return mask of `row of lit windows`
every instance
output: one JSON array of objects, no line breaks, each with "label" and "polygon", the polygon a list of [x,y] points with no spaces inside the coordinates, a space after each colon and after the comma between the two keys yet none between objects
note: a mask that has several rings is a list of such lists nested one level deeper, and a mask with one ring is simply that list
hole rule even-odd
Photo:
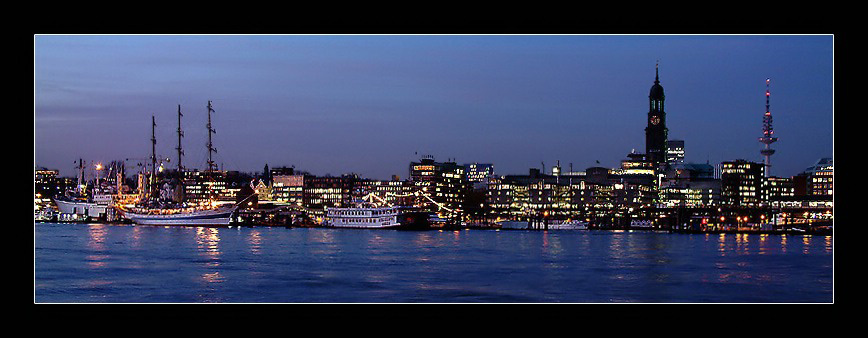
[{"label": "row of lit windows", "polygon": [[394,214],[394,211],[386,210],[372,210],[368,211],[350,210],[342,210],[335,212],[336,215],[349,216],[376,216],[390,214]]},{"label": "row of lit windows", "polygon": [[308,192],[311,193],[315,194],[332,193],[340,193],[342,189],[338,188],[315,188],[313,189],[309,189]]},{"label": "row of lit windows", "polygon": [[370,218],[351,218],[349,219],[340,219],[341,224],[342,223],[383,223],[391,221],[391,219],[387,218],[374,219]]}]

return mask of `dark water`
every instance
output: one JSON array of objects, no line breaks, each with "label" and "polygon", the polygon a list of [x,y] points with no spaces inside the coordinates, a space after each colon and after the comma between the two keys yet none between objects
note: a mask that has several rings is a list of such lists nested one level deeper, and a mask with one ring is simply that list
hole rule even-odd
[{"label": "dark water", "polygon": [[165,303],[215,302],[268,303],[497,303],[732,302],[832,302],[832,237],[764,235],[697,235],[642,232],[481,230],[404,232],[392,230],[169,227],[93,224],[43,224],[35,224],[35,302],[40,303],[108,302]]}]

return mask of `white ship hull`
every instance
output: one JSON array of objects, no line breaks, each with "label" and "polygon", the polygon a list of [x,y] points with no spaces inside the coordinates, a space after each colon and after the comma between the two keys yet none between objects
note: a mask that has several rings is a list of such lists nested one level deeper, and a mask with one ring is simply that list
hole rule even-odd
[{"label": "white ship hull", "polygon": [[566,223],[562,224],[552,224],[548,225],[548,229],[551,230],[587,230],[587,226],[588,225],[579,223],[580,224],[572,223]]},{"label": "white ship hull", "polygon": [[78,215],[87,217],[98,218],[101,214],[105,215],[108,206],[90,202],[80,202],[55,199],[54,201],[59,213],[63,214]]},{"label": "white ship hull", "polygon": [[[546,225],[548,230],[587,230],[587,224],[583,222],[575,221],[558,223],[558,221],[554,221]],[[527,221],[505,221],[498,223],[502,229],[514,229],[523,230],[532,229]],[[546,229],[545,223],[534,224],[534,228],[538,226],[538,229]]]},{"label": "white ship hull", "polygon": [[515,229],[524,230],[529,229],[529,225],[527,221],[504,221],[499,223],[501,229]]}]

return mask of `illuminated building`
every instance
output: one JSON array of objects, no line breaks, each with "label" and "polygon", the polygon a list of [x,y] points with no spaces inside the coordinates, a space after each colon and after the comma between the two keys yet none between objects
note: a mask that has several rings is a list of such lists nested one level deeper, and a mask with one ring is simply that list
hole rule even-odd
[{"label": "illuminated building", "polygon": [[655,168],[658,164],[666,162],[667,146],[668,130],[666,127],[666,113],[664,108],[665,100],[664,90],[659,81],[659,70],[655,69],[656,74],[654,84],[651,88],[649,95],[649,108],[646,131],[646,159],[655,164]]},{"label": "illuminated building", "polygon": [[640,153],[631,152],[630,154],[627,154],[628,159],[621,161],[621,165],[622,173],[629,175],[650,175],[652,179],[655,174],[655,170],[656,168],[655,163],[647,159],[645,155]]},{"label": "illuminated building", "polygon": [[783,193],[779,196],[771,199],[772,206],[781,210],[779,216],[783,217],[786,223],[808,223],[820,221],[833,221],[833,215],[832,211],[834,206],[833,195],[834,188],[833,183],[833,160],[829,158],[821,158],[815,164],[804,171],[788,179],[770,178],[769,184],[780,183],[784,187],[784,191],[789,190],[793,193],[788,196]]},{"label": "illuminated building", "polygon": [[684,147],[684,140],[667,140],[667,151],[666,160],[670,165],[674,165],[684,163],[685,152]]},{"label": "illuminated building", "polygon": [[276,174],[271,177],[272,181],[271,192],[273,201],[298,205],[302,205],[304,182],[305,175],[292,175]]},{"label": "illuminated building", "polygon": [[696,207],[720,205],[721,196],[721,181],[714,178],[715,167],[709,164],[682,163],[674,165],[667,170],[665,178],[661,186],[660,192],[662,204],[668,207]]},{"label": "illuminated building", "polygon": [[394,177],[389,181],[362,179],[355,181],[352,191],[352,196],[353,200],[359,200],[372,193],[377,196],[375,202],[380,203],[384,202],[393,206],[413,206],[420,202],[413,193],[416,191],[414,182],[408,181],[400,181],[398,177]]},{"label": "illuminated building", "polygon": [[768,202],[768,187],[765,178],[765,165],[762,163],[757,163],[739,159],[740,160],[721,162],[721,202],[727,205],[746,207],[756,207],[764,205]]},{"label": "illuminated building", "polygon": [[817,161],[814,166],[808,168],[804,171],[808,175],[807,182],[808,194],[816,196],[833,196],[833,179],[834,173],[833,158],[822,158]]},{"label": "illuminated building", "polygon": [[229,189],[227,182],[227,173],[224,171],[183,171],[183,181],[185,201],[192,204],[205,204],[209,203],[213,200],[234,201],[236,196],[233,190]]},{"label": "illuminated building", "polygon": [[584,173],[569,175],[550,175],[542,174],[539,169],[531,168],[528,175],[507,175],[493,178],[489,181],[486,199],[489,209],[489,218],[518,219],[525,217],[537,217],[543,213],[554,219],[570,219],[603,216],[632,209],[637,209],[651,206],[656,198],[654,169],[650,169],[641,154],[634,154],[633,159],[622,162],[622,166],[628,169],[610,169],[598,167],[587,168]]},{"label": "illuminated building", "polygon": [[[411,162],[409,168],[411,180],[417,189],[430,196],[435,202],[453,210],[462,210],[467,191],[469,188],[466,174],[464,166],[451,161],[447,162],[435,162],[434,157],[429,155],[424,157],[418,162]],[[430,211],[438,211],[438,207],[429,205]]]},{"label": "illuminated building", "polygon": [[792,178],[768,177],[767,180],[768,184],[769,198],[770,201],[782,200],[794,196],[794,186]]},{"label": "illuminated building", "polygon": [[466,174],[468,182],[473,183],[477,183],[482,182],[493,175],[493,164],[483,163],[472,163],[468,164],[464,164]]},{"label": "illuminated building", "polygon": [[[497,217],[511,219],[533,216],[547,211],[554,216],[569,214],[571,209],[571,179],[542,174],[539,169],[531,168],[528,175],[508,175],[498,178],[489,179],[486,201],[490,208],[490,217]],[[579,184],[582,179],[576,178],[574,183]]]},{"label": "illuminated building", "polygon": [[315,214],[326,207],[347,207],[352,203],[351,198],[351,191],[358,176],[349,174],[337,177],[331,176],[322,176],[304,175],[302,205],[306,208],[315,210]]},{"label": "illuminated building", "polygon": [[286,176],[293,175],[294,173],[294,168],[292,167],[274,167],[276,168],[271,168],[268,172],[268,177],[271,178],[275,176]]},{"label": "illuminated building", "polygon": [[613,186],[613,191],[616,205],[627,207],[631,207],[648,206],[655,203],[657,199],[657,189],[659,185],[657,174],[656,164],[650,160],[643,154],[632,152],[627,155],[628,159],[622,160],[620,170],[611,170],[613,183],[617,183]]},{"label": "illuminated building", "polygon": [[253,189],[255,194],[257,194],[257,201],[272,201],[273,199],[272,191],[272,187],[267,184],[265,179],[260,179],[258,180],[254,179],[251,183]]},{"label": "illuminated building", "polygon": [[64,181],[57,178],[59,171],[57,170],[51,170],[44,168],[37,168],[35,171],[35,175],[34,188],[35,192],[44,198],[50,198],[55,196],[59,193],[64,192],[66,188]]}]

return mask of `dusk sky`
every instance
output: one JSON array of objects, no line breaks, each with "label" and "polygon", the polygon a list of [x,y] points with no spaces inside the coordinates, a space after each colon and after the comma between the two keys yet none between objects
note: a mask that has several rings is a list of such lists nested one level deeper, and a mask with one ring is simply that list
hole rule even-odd
[{"label": "dusk sky", "polygon": [[60,170],[60,176],[74,176],[76,160],[102,162],[150,156],[151,114],[156,116],[157,155],[171,158],[170,167],[175,167],[177,139],[177,106],[181,106],[185,166],[204,169],[207,158],[206,142],[207,102],[213,101],[215,161],[226,170],[260,172],[264,167],[293,166],[316,175],[354,173],[373,179],[408,178],[408,164],[428,153],[441,162],[453,157],[457,163],[494,163],[496,175],[526,174],[529,168],[550,167],[559,160],[563,169],[580,171],[592,166],[617,167],[630,151],[644,152],[648,97],[659,59],[660,82],[666,92],[666,120],[670,139],[684,139],[687,162],[716,164],[737,158],[760,162],[761,136],[767,78],[771,78],[771,109],[777,141],[773,146],[771,175],[789,177],[833,153],[833,36],[699,35],[632,36],[610,35],[276,35],[272,36],[232,35],[37,35],[34,39],[34,165]]}]

